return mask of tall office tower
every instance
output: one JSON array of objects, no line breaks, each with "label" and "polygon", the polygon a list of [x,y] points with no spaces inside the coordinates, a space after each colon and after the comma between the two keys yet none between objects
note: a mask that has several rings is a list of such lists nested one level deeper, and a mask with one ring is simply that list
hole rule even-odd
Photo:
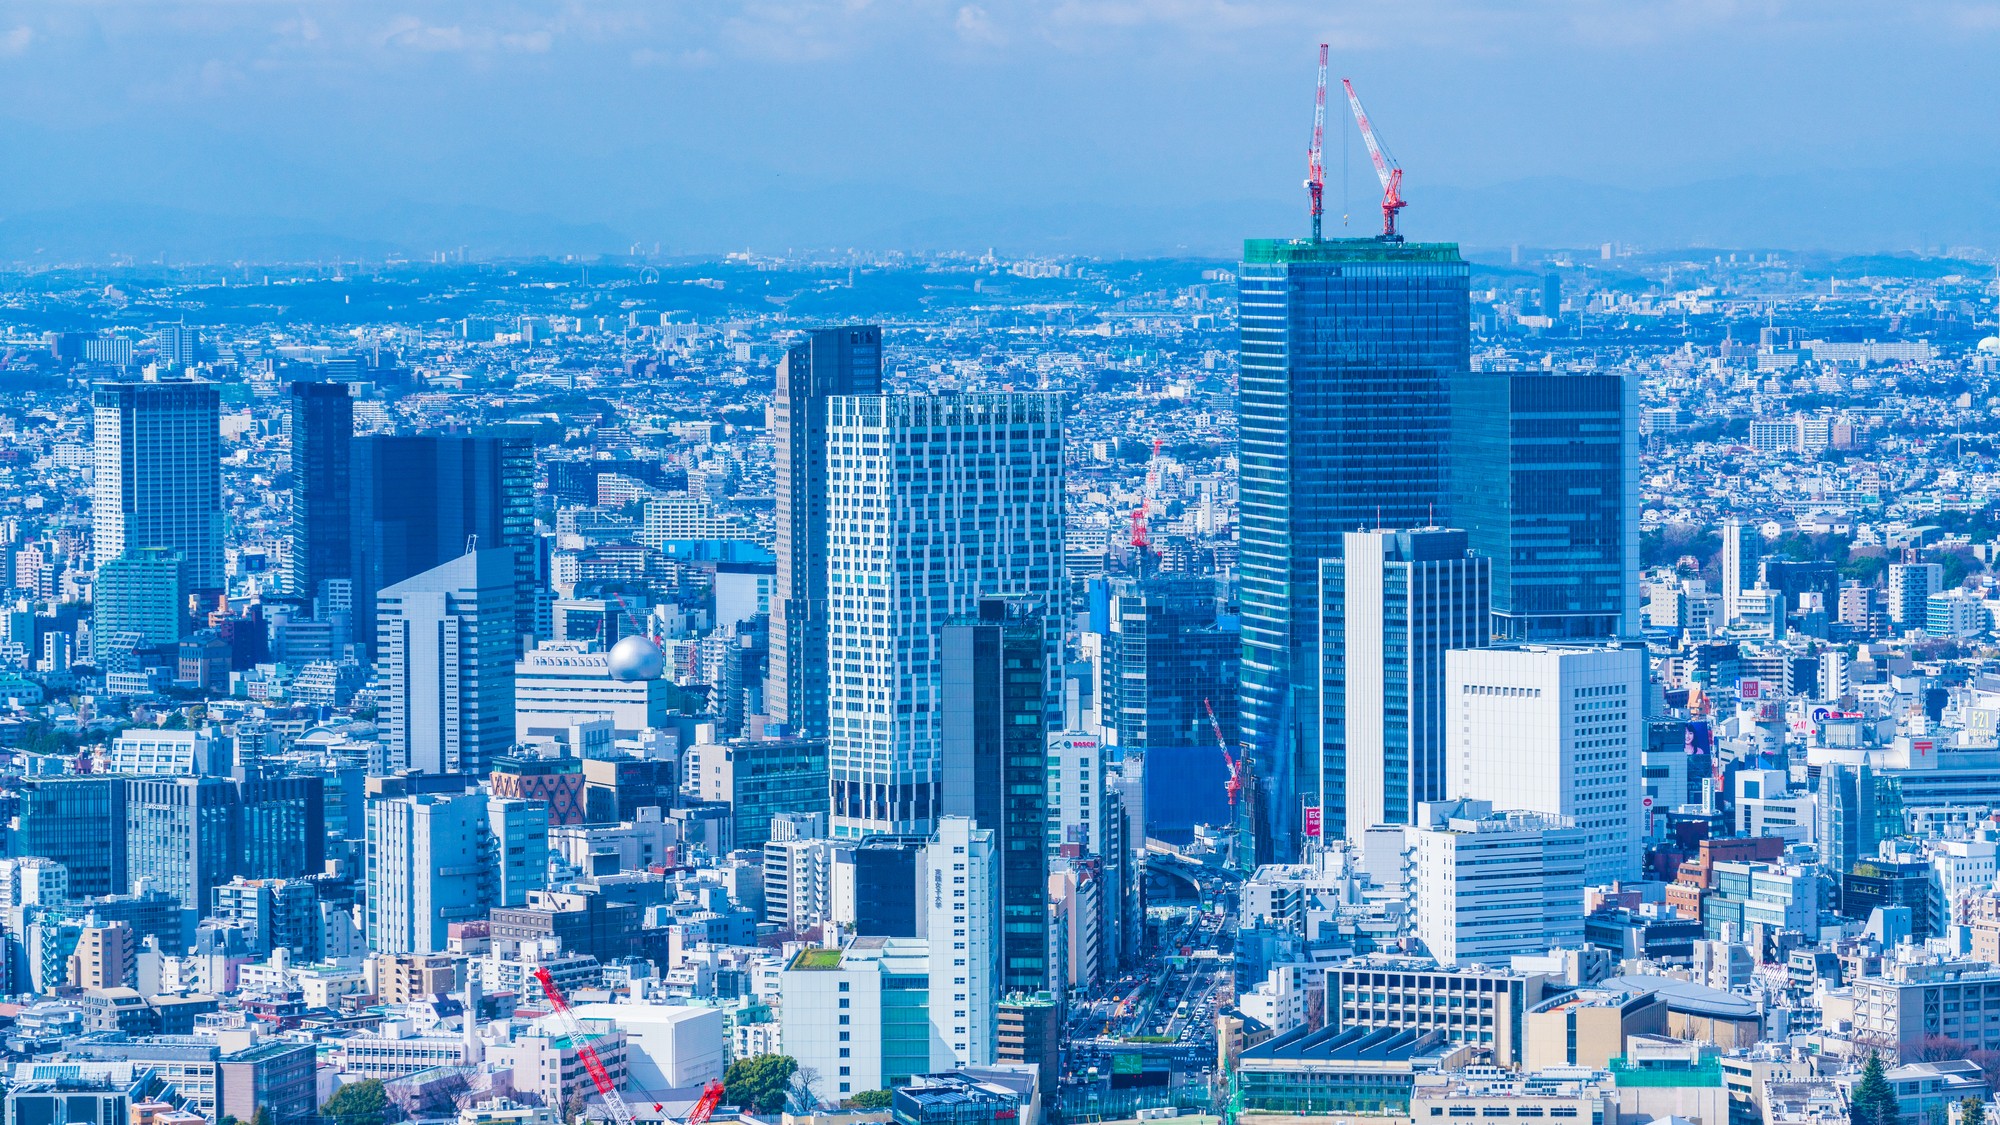
[{"label": "tall office tower", "polygon": [[352,453],[353,439],[353,408],[348,384],[327,382],[294,382],[291,387],[289,424],[293,481],[287,564],[287,587],[292,594],[309,599],[317,597],[322,581],[353,577]]},{"label": "tall office tower", "polygon": [[187,569],[189,589],[205,595],[225,589],[220,474],[219,394],[212,383],[179,379],[143,383],[100,383],[94,389],[95,465],[92,516],[94,558],[98,567],[130,551],[160,547],[180,552]]},{"label": "tall office tower", "polygon": [[1258,791],[1249,794],[1251,845],[1238,851],[1249,862],[1288,860],[1297,852],[1303,809],[1323,803],[1314,785],[1317,744],[1318,561],[1340,555],[1342,534],[1360,527],[1416,527],[1436,522],[1443,504],[1450,393],[1469,370],[1469,268],[1454,245],[1357,239],[1315,242],[1266,240],[1247,241],[1239,276],[1241,351],[1239,428],[1242,616],[1241,732]]},{"label": "tall office tower", "polygon": [[1097,692],[1102,727],[1107,739],[1126,753],[1159,754],[1155,764],[1169,771],[1180,770],[1192,758],[1205,770],[1218,759],[1205,706],[1211,706],[1225,732],[1236,728],[1237,677],[1242,638],[1235,617],[1219,613],[1215,579],[1160,575],[1141,579],[1115,579],[1108,586],[1102,631],[1097,638],[1099,657]]},{"label": "tall office tower", "polygon": [[1552,272],[1544,275],[1541,300],[1542,315],[1554,319],[1560,317],[1562,302],[1562,277],[1558,274]]},{"label": "tall office tower", "polygon": [[184,910],[207,911],[215,888],[234,876],[241,844],[235,782],[225,777],[168,776],[126,779],[125,786],[125,829],[128,873],[132,881],[144,880],[179,899]]},{"label": "tall office tower", "polygon": [[514,677],[517,648],[513,552],[498,548],[474,551],[382,589],[377,598],[377,673],[382,686],[382,722],[391,767],[433,773],[482,774],[493,759],[510,749],[515,735]]},{"label": "tall office tower", "polygon": [[186,565],[178,552],[167,548],[141,548],[102,562],[92,591],[91,638],[101,664],[104,653],[125,645],[124,637],[138,644],[162,645],[177,642],[183,636],[188,618],[189,594]]},{"label": "tall office tower", "polygon": [[1583,944],[1587,835],[1561,818],[1542,813],[1495,811],[1490,802],[1467,800],[1421,804],[1416,825],[1405,834],[1414,857],[1413,875],[1415,930],[1440,965],[1498,964],[1512,957]]},{"label": "tall office tower", "polygon": [[381,590],[468,553],[469,548],[506,550],[514,595],[512,609],[516,639],[535,634],[546,589],[537,576],[537,544],[534,533],[533,441],[524,430],[513,432],[476,435],[371,435],[355,439],[352,447],[354,604],[367,610]]},{"label": "tall office tower", "polygon": [[939,810],[942,815],[968,817],[980,827],[994,831],[999,867],[1001,982],[1004,992],[1035,992],[1049,987],[1048,952],[1047,643],[1045,617],[1029,602],[989,598],[980,601],[976,618],[946,624],[941,637],[943,672],[938,708],[943,712]]},{"label": "tall office tower", "polygon": [[1618,373],[1531,371],[1502,371],[1470,374],[1453,397],[1453,454],[1449,463],[1451,523],[1467,530],[1471,548],[1492,561],[1492,626],[1497,638],[1521,641],[1598,640],[1639,636],[1639,511],[1637,382]]},{"label": "tall office tower", "polygon": [[324,874],[326,845],[323,778],[293,776],[238,779],[212,776],[171,775],[123,778],[123,854],[129,883],[141,880],[179,899],[185,910],[208,912],[215,888],[233,878],[284,879]]},{"label": "tall office tower", "polygon": [[1887,584],[1887,611],[1891,623],[1902,629],[1921,628],[1926,624],[1929,596],[1943,589],[1943,567],[1936,563],[1893,563],[1888,567]]},{"label": "tall office tower", "polygon": [[1722,611],[1722,625],[1734,625],[1743,612],[1741,593],[1752,587],[1757,570],[1759,535],[1755,527],[1736,517],[1728,517],[1723,522],[1720,560]]},{"label": "tall office tower", "polygon": [[492,904],[493,878],[487,800],[482,793],[419,794],[395,798],[371,798],[367,805],[365,928],[368,947],[376,953],[431,953],[446,949],[449,924],[484,917]]},{"label": "tall office tower", "polygon": [[983,597],[1002,595],[1031,605],[1045,637],[1044,675],[1052,677],[1063,561],[1064,508],[1063,401],[1059,394],[1023,393],[922,396],[836,396],[828,402],[828,644],[831,829],[837,838],[879,833],[927,835],[935,820],[943,711],[940,634],[946,623],[973,611]]},{"label": "tall office tower", "polygon": [[931,884],[926,888],[930,983],[929,1002],[931,1022],[940,1037],[933,1047],[933,1070],[992,1064],[995,1060],[997,1037],[997,1004],[1001,996],[999,872],[996,832],[963,817],[947,815],[939,819],[936,834],[927,846],[926,864]]},{"label": "tall office tower", "polygon": [[1359,531],[1345,535],[1342,557],[1321,561],[1319,592],[1322,745],[1317,774],[1306,786],[1325,795],[1320,832],[1357,840],[1371,828],[1416,823],[1418,805],[1447,797],[1445,655],[1452,649],[1484,647],[1489,641],[1490,561],[1468,550],[1466,533],[1452,528],[1404,531]]},{"label": "tall office tower", "polygon": [[130,889],[126,851],[125,778],[100,774],[22,779],[17,790],[17,808],[6,832],[9,856],[39,856],[61,863],[67,870],[69,892],[79,898],[128,893]]},{"label": "tall office tower", "polygon": [[770,612],[770,653],[764,704],[770,717],[809,737],[824,737],[828,732],[827,717],[828,434],[827,403],[832,396],[880,394],[881,388],[881,332],[878,326],[850,326],[817,331],[789,350],[779,365],[772,409],[776,481],[776,584]]},{"label": "tall office tower", "polygon": [[1646,735],[1643,712],[1647,680],[1643,649],[1608,646],[1516,646],[1454,651],[1446,659],[1450,787],[1453,797],[1487,801],[1500,810],[1538,812],[1566,818],[1587,835],[1586,876],[1591,886],[1640,877],[1644,844],[1641,763]]}]

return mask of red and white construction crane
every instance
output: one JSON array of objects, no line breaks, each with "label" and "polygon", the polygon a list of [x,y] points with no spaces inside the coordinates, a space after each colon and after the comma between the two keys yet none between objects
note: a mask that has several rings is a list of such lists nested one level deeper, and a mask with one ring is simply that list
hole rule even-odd
[{"label": "red and white construction crane", "polygon": [[1210,701],[1204,698],[1203,704],[1213,735],[1229,769],[1229,776],[1226,783],[1226,788],[1229,804],[1233,810],[1237,803],[1243,787],[1243,776],[1242,761],[1231,752]]},{"label": "red and white construction crane", "polygon": [[685,1120],[684,1125],[706,1125],[714,1111],[720,1103],[725,1094],[725,1086],[721,1080],[711,1080],[704,1089],[703,1093]]},{"label": "red and white construction crane", "polygon": [[1399,163],[1389,154],[1380,142],[1350,81],[1343,77],[1342,84],[1345,89],[1354,115],[1383,189],[1382,208],[1384,224],[1381,240],[1399,243],[1403,239],[1396,230],[1397,214],[1406,204],[1399,191],[1403,173]]},{"label": "red and white construction crane", "polygon": [[[634,1116],[593,1046],[588,1041],[585,1031],[547,968],[539,966],[534,974],[583,1065],[618,1125],[634,1125]],[[705,1092],[703,1102],[708,1101]]]},{"label": "red and white construction crane", "polygon": [[1328,44],[1319,44],[1318,66],[1313,127],[1308,156],[1308,175],[1305,185],[1309,192],[1312,229],[1312,238],[1315,243],[1321,241],[1324,185],[1324,171],[1322,154],[1328,57]]}]

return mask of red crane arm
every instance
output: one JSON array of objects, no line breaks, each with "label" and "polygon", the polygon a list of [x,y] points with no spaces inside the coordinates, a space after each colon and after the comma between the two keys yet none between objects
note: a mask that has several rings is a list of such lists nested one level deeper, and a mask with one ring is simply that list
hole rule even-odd
[{"label": "red crane arm", "polygon": [[684,1125],[705,1125],[725,1095],[725,1085],[719,1080],[713,1080],[705,1087],[701,1097],[687,1118]]},{"label": "red crane arm", "polygon": [[1397,240],[1396,215],[1406,204],[1400,194],[1402,169],[1380,142],[1350,80],[1342,79],[1354,115],[1383,189],[1382,209],[1384,216],[1383,238]]},{"label": "red crane arm", "polygon": [[1306,183],[1309,193],[1314,242],[1320,241],[1324,185],[1323,142],[1328,56],[1328,44],[1321,43],[1319,51],[1313,130],[1308,155],[1308,177]]},{"label": "red crane arm", "polygon": [[547,967],[536,968],[534,975],[593,1083],[619,1125],[634,1125],[634,1117],[594,1047],[587,1040],[585,1031],[560,990]]}]

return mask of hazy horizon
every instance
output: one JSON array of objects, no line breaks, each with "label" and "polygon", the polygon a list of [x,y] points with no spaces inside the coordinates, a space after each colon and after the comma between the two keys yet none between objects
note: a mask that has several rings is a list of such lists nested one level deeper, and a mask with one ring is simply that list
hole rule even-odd
[{"label": "hazy horizon", "polygon": [[1852,251],[2000,247],[1999,103],[1989,61],[2000,42],[2000,3],[1736,3],[1714,0],[1609,8],[1579,0],[1367,2],[1344,6],[1187,0],[1028,0],[1011,4],[873,0],[818,3],[216,3],[22,3],[0,15],[0,144],[15,175],[0,181],[0,261],[414,253],[468,246],[481,253],[608,253],[634,246],[691,254],[851,246],[870,251],[996,247],[1008,253],[1230,254],[1243,237],[1304,233],[1304,164],[1317,42],[1333,44],[1327,155],[1330,233],[1373,230],[1377,188],[1336,83],[1350,75],[1406,171],[1407,232],[1477,246],[1749,246]]}]

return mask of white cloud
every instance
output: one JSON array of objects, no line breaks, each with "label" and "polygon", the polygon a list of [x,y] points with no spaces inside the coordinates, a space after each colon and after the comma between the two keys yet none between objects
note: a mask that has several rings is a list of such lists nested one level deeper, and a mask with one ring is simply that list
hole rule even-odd
[{"label": "white cloud", "polygon": [[996,46],[1006,43],[1006,37],[994,24],[986,9],[976,4],[967,4],[958,9],[955,24],[955,28],[960,40],[979,45]]},{"label": "white cloud", "polygon": [[19,56],[25,53],[34,37],[32,28],[24,24],[15,27],[0,36],[0,57],[10,57]]},{"label": "white cloud", "polygon": [[468,38],[463,28],[455,25],[445,26],[428,24],[416,17],[405,15],[392,20],[376,38],[379,46],[431,52],[462,51],[468,46]]}]

